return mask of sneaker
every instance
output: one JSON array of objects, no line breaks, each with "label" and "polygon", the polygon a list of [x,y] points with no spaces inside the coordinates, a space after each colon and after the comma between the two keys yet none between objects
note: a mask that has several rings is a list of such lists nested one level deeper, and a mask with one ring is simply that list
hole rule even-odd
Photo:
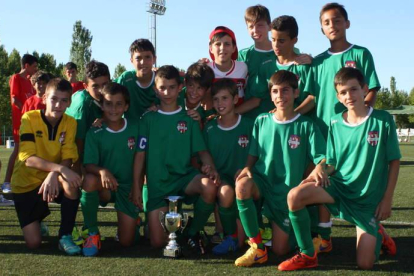
[{"label": "sneaker", "polygon": [[82,251],[84,256],[92,257],[97,255],[101,246],[101,244],[100,235],[96,233],[90,233],[84,242]]},{"label": "sneaker", "polygon": [[192,252],[198,255],[204,255],[205,253],[205,246],[202,238],[200,238],[200,235],[196,235],[196,236],[188,238],[188,239],[187,243]]},{"label": "sneaker", "polygon": [[210,242],[214,244],[219,244],[223,242],[223,233],[217,232],[215,232],[212,237],[211,236]]},{"label": "sneaker", "polygon": [[320,235],[317,235],[319,236],[313,238],[313,243],[314,249],[317,254],[322,253],[327,253],[331,251],[333,247],[332,246],[332,241],[331,236],[329,240],[322,239]]},{"label": "sneaker", "polygon": [[290,271],[302,269],[309,268],[317,267],[318,265],[317,253],[315,252],[313,257],[308,256],[300,252],[299,253],[295,255],[291,258],[279,264],[278,269],[280,271]]},{"label": "sneaker", "polygon": [[14,201],[6,199],[3,195],[0,195],[0,206],[10,206],[14,205]]},{"label": "sneaker", "polygon": [[71,235],[64,235],[59,241],[59,249],[63,251],[68,255],[73,256],[71,255],[76,255],[81,253],[81,248],[75,244],[74,243]]},{"label": "sneaker", "polygon": [[213,254],[216,255],[224,255],[230,252],[234,252],[237,251],[238,247],[238,243],[237,240],[230,236],[227,236],[221,243],[215,246],[212,250]]},{"label": "sneaker", "polygon": [[387,254],[392,256],[396,255],[397,250],[396,245],[394,241],[386,232],[382,224],[379,224],[379,229],[378,231],[379,233],[382,237],[382,244],[381,248],[383,252]]},{"label": "sneaker", "polygon": [[41,235],[43,237],[48,237],[49,235],[49,230],[47,224],[42,221],[41,223],[40,221],[40,225]]},{"label": "sneaker", "polygon": [[84,240],[84,239],[81,232],[80,232],[76,226],[73,229],[72,234],[72,238],[74,243],[79,246],[83,244]]},{"label": "sneaker", "polygon": [[249,267],[255,264],[259,264],[264,263],[266,262],[268,258],[267,249],[262,250],[258,248],[257,244],[249,242],[250,247],[244,255],[240,257],[235,261],[235,265],[238,266]]},{"label": "sneaker", "polygon": [[1,188],[3,192],[3,193],[7,194],[5,193],[9,193],[13,192],[11,190],[11,184],[8,182],[4,182],[1,187]]}]

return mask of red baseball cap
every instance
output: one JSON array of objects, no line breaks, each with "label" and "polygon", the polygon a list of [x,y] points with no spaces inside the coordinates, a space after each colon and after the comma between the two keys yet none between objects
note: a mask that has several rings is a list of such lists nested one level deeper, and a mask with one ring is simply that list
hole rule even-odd
[{"label": "red baseball cap", "polygon": [[[218,26],[210,33],[209,40],[210,40],[210,42],[214,35],[221,33],[224,33],[230,36],[232,39],[235,45],[235,50],[233,54],[231,56],[232,60],[237,60],[238,56],[238,50],[236,42],[236,38],[234,32],[228,28],[224,26]],[[214,62],[214,55],[209,51],[210,56]]]}]

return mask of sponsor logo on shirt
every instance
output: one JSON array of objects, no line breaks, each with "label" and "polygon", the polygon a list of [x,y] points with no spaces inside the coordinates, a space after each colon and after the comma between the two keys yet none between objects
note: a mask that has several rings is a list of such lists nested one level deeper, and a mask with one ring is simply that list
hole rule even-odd
[{"label": "sponsor logo on shirt", "polygon": [[43,135],[42,131],[38,130],[40,131],[36,131],[36,137],[42,138],[42,133]]},{"label": "sponsor logo on shirt", "polygon": [[284,226],[286,227],[290,227],[290,220],[287,218],[286,217],[283,223]]},{"label": "sponsor logo on shirt", "polygon": [[139,148],[143,150],[146,149],[147,142],[147,138],[143,136],[139,136],[138,138],[139,144],[138,143]]},{"label": "sponsor logo on shirt", "polygon": [[358,68],[356,66],[356,62],[354,61],[346,61],[345,63],[345,67]]},{"label": "sponsor logo on shirt", "polygon": [[296,135],[291,135],[288,141],[288,143],[290,147],[290,148],[295,149],[300,145],[300,136]]},{"label": "sponsor logo on shirt", "polygon": [[129,149],[132,150],[134,148],[135,144],[135,138],[133,137],[129,137],[128,140],[127,144]]},{"label": "sponsor logo on shirt", "polygon": [[373,227],[374,228],[378,227],[377,226],[376,219],[375,218],[371,218],[370,223],[369,221],[369,225]]},{"label": "sponsor logo on shirt", "polygon": [[66,134],[66,132],[61,132],[60,135],[59,139],[59,143],[63,144],[65,140]]},{"label": "sponsor logo on shirt", "polygon": [[187,127],[187,122],[185,121],[179,121],[177,125],[177,129],[180,133],[184,133],[186,132],[188,128]]},{"label": "sponsor logo on shirt", "polygon": [[238,140],[238,144],[243,148],[246,148],[247,147],[249,142],[248,137],[247,135],[240,135]]},{"label": "sponsor logo on shirt", "polygon": [[334,124],[338,122],[338,120],[334,119],[335,120],[331,120],[331,124]]},{"label": "sponsor logo on shirt", "polygon": [[262,66],[263,65],[265,64],[273,61],[272,59],[268,59],[268,60],[262,62]]},{"label": "sponsor logo on shirt", "polygon": [[372,146],[376,146],[378,144],[379,138],[379,132],[377,131],[369,131],[368,133],[367,142]]}]

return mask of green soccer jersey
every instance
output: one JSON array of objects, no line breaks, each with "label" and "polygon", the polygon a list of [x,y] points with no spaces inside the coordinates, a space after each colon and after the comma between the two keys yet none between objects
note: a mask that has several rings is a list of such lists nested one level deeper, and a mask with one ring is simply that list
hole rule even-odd
[{"label": "green soccer jersey", "polygon": [[192,156],[196,153],[207,149],[204,142],[200,128],[199,123],[188,116],[185,110],[180,107],[177,111],[171,112],[164,112],[160,110],[156,112],[148,112],[144,114],[140,122],[138,144],[137,151],[146,151],[146,170],[149,200],[162,197],[168,195],[172,192],[176,191],[179,180],[194,170],[190,163]]},{"label": "green soccer jersey", "polygon": [[334,78],[337,72],[343,67],[351,67],[359,69],[363,74],[369,89],[380,89],[380,84],[375,69],[373,58],[368,49],[356,45],[352,45],[346,50],[339,53],[333,53],[328,50],[319,55],[313,60],[310,81],[306,83],[305,91],[310,93],[315,96],[316,106],[315,120],[321,130],[324,137],[327,137],[329,123],[332,116],[345,110],[345,107],[337,100],[335,87],[334,84]]},{"label": "green soccer jersey", "polygon": [[125,124],[123,128],[117,131],[115,131],[109,128],[104,124],[101,128],[91,128],[88,132],[86,138],[85,145],[84,164],[93,164],[109,170],[117,180],[120,187],[130,189],[133,181],[133,169],[134,157],[136,150],[136,144],[138,137],[138,123],[130,120],[124,119]]},{"label": "green soccer jersey", "polygon": [[234,185],[234,178],[236,171],[245,167],[249,148],[249,143],[251,139],[251,135],[253,126],[253,121],[250,119],[239,115],[237,123],[233,126],[228,128],[224,128],[219,125],[217,119],[210,121],[206,126],[204,130],[204,136],[207,147],[213,158],[216,168],[223,180],[231,183],[228,183]]},{"label": "green soccer jersey", "polygon": [[85,140],[86,135],[95,120],[102,117],[102,111],[99,102],[94,99],[86,90],[82,90],[77,92],[72,95],[70,107],[66,109],[66,114],[67,114],[75,118],[77,122],[77,127],[76,138],[78,139]]},{"label": "green soccer jersey", "polygon": [[357,125],[350,125],[343,120],[342,113],[334,116],[331,120],[328,136],[327,149],[327,164],[333,165],[336,170],[335,174],[330,177],[332,183],[342,196],[340,200],[346,200],[350,205],[360,210],[373,211],[378,205],[382,198],[387,186],[388,174],[388,165],[390,161],[401,158],[395,124],[391,115],[384,111],[371,109],[365,121]]},{"label": "green soccer jersey", "polygon": [[253,172],[259,175],[264,186],[261,192],[268,192],[276,197],[269,200],[280,202],[282,208],[287,210],[287,203],[286,199],[288,192],[302,181],[304,174],[310,159],[314,164],[318,164],[325,156],[326,144],[324,139],[318,128],[311,119],[299,114],[289,121],[278,121],[273,114],[261,114],[257,118],[254,124],[249,154],[258,158],[253,168]]},{"label": "green soccer jersey", "polygon": [[142,87],[137,78],[135,70],[125,72],[114,81],[127,87],[130,95],[130,104],[128,109],[125,113],[125,117],[131,120],[138,121],[141,117],[151,105],[155,103],[157,98],[154,89],[153,89],[155,73],[153,73],[152,81],[150,85],[146,87]]}]

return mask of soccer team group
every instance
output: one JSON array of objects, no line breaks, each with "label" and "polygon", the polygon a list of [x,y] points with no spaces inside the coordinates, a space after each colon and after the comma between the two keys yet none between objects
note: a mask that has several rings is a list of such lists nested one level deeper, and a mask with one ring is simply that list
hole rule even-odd
[{"label": "soccer team group", "polygon": [[[133,246],[138,234],[139,211],[144,211],[151,245],[157,248],[164,247],[168,239],[159,220],[159,213],[168,211],[166,197],[172,195],[183,196],[185,204],[194,204],[194,216],[185,232],[188,247],[198,254],[206,253],[200,234],[211,214],[215,212],[216,228],[222,230],[223,238],[212,250],[215,255],[224,255],[242,248],[248,238],[249,249],[235,261],[235,266],[250,266],[265,263],[268,258],[268,248],[262,238],[263,214],[269,221],[272,232],[270,250],[280,257],[299,247],[300,252],[277,266],[280,271],[317,267],[319,254],[332,251],[331,214],[356,225],[357,265],[362,269],[371,269],[381,253],[395,255],[396,245],[379,222],[390,217],[393,193],[398,179],[400,154],[394,120],[387,112],[373,109],[376,92],[380,87],[372,56],[366,48],[349,43],[345,36],[350,24],[346,10],[338,3],[328,3],[320,11],[320,21],[323,32],[330,42],[330,48],[314,58],[299,52],[294,46],[298,39],[298,27],[294,16],[281,16],[271,21],[268,9],[260,5],[249,7],[245,13],[245,23],[255,45],[238,52],[234,32],[223,26],[216,27],[210,34],[209,50],[211,59],[204,58],[191,65],[184,75],[173,66],[167,65],[153,69],[156,57],[153,45],[146,39],[135,40],[130,47],[131,61],[135,69],[125,72],[112,83],[108,68],[104,63],[92,61],[86,65],[84,83],[76,80],[76,64],[68,63],[65,68],[68,80],[51,77],[48,73],[37,71],[37,59],[29,54],[22,57],[22,71],[10,80],[16,148],[11,157],[16,159],[6,178],[11,176],[11,189],[16,211],[26,244],[30,249],[39,248],[42,239],[43,221],[49,214],[48,202],[61,203],[61,223],[59,231],[59,248],[70,255],[96,256],[102,243],[98,226],[98,207],[113,202],[117,213],[118,226],[117,237],[122,246]],[[83,232],[73,231],[79,203],[84,217]]]}]

